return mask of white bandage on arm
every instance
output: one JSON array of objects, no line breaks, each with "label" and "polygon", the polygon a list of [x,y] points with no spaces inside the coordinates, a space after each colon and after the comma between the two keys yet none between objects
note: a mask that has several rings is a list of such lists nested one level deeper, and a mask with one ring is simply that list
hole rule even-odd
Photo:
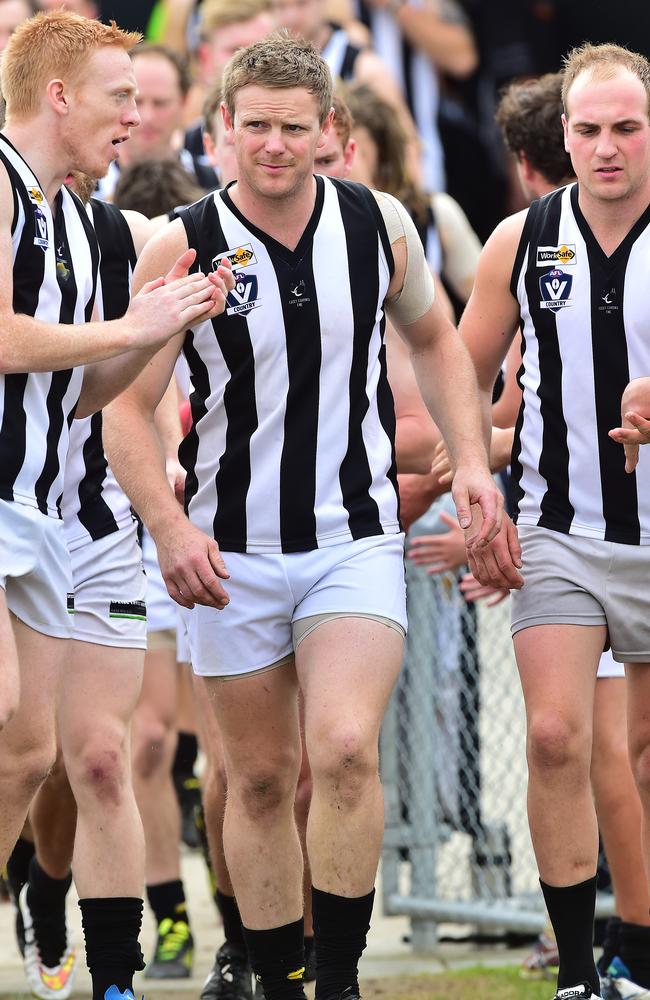
[{"label": "white bandage on arm", "polygon": [[409,325],[422,317],[430,309],[435,297],[435,288],[432,275],[425,257],[423,246],[414,224],[406,209],[396,198],[383,192],[373,191],[385,224],[389,241],[392,245],[401,239],[406,242],[407,262],[402,289],[393,297],[385,302],[391,316],[400,325]]}]

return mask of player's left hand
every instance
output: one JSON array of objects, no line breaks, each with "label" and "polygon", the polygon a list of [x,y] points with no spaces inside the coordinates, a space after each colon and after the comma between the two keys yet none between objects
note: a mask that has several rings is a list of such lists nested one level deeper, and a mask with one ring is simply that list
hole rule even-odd
[{"label": "player's left hand", "polygon": [[[487,467],[464,466],[460,464],[454,476],[451,489],[460,525],[466,532],[466,543],[468,550],[475,547],[483,547],[496,537],[502,527],[504,499]],[[475,518],[472,509],[480,511],[480,518]]]},{"label": "player's left hand", "polygon": [[639,456],[639,445],[650,443],[650,421],[634,411],[629,411],[624,414],[624,422],[626,426],[622,426],[609,431],[609,436],[615,441],[624,446],[625,456],[625,472],[632,473],[637,467]]},{"label": "player's left hand", "polygon": [[[496,536],[484,546],[474,546],[468,549],[468,561],[470,570],[475,578],[484,586],[500,589],[520,589],[525,582],[519,571],[522,565],[521,550],[516,527],[508,515],[504,513],[500,530]],[[480,510],[475,506],[473,516],[480,518]]]},{"label": "player's left hand", "polygon": [[466,548],[464,534],[456,518],[443,511],[440,515],[440,520],[448,526],[449,530],[441,534],[419,536],[409,540],[408,545],[407,557],[417,565],[427,568],[427,573],[431,575],[448,571],[452,571],[467,563]]}]

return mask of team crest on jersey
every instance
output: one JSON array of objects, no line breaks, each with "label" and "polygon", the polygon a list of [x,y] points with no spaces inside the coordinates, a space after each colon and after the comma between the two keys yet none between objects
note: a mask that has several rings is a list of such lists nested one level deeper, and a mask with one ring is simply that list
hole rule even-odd
[{"label": "team crest on jersey", "polygon": [[569,300],[573,279],[571,275],[567,274],[560,269],[553,269],[541,277],[539,281],[542,298],[540,304],[542,308],[556,312],[565,307],[571,305]]},{"label": "team crest on jersey", "polygon": [[226,311],[228,315],[235,315],[246,314],[261,304],[258,298],[258,281],[256,275],[252,274],[245,274],[237,273],[235,285],[233,289],[228,293],[226,301]]},{"label": "team crest on jersey", "polygon": [[576,248],[574,244],[569,245],[563,244],[559,246],[545,246],[537,248],[537,267],[558,264],[565,265],[575,265],[576,261]]},{"label": "team crest on jersey", "polygon": [[307,294],[306,284],[304,280],[297,281],[299,282],[294,281],[289,290],[290,294],[290,297],[288,301],[290,306],[294,306],[299,308],[306,304],[311,302],[311,298]]},{"label": "team crest on jersey", "polygon": [[38,205],[34,205],[35,230],[34,245],[39,246],[45,251],[49,245],[47,222],[46,217]]},{"label": "team crest on jersey", "polygon": [[251,244],[242,244],[241,246],[221,252],[214,257],[212,261],[212,266],[213,270],[217,269],[223,259],[226,258],[230,261],[232,268],[236,271],[257,263],[257,259],[254,252]]}]

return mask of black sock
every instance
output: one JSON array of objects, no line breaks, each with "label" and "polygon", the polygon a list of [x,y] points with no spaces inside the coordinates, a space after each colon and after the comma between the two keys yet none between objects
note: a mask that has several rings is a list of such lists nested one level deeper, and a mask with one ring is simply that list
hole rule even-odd
[{"label": "black sock", "polygon": [[257,978],[262,984],[266,1000],[305,1000],[303,985],[304,963],[304,921],[301,919],[290,924],[267,930],[251,930],[244,927],[243,931],[251,965]]},{"label": "black sock", "polygon": [[313,935],[309,936],[305,934],[304,941],[305,958],[306,962],[308,962],[313,950],[314,946],[314,939]]},{"label": "black sock", "polygon": [[29,875],[29,865],[31,860],[35,853],[34,843],[20,837],[17,842],[7,862],[7,876],[8,884],[14,899],[17,902],[22,886],[28,881]]},{"label": "black sock", "polygon": [[650,987],[650,927],[624,922],[620,922],[620,944],[618,954],[630,971],[632,981],[637,984],[646,988]]},{"label": "black sock", "polygon": [[79,900],[86,948],[86,960],[92,979],[92,1000],[104,1000],[105,994],[111,985],[116,985],[119,991],[133,990],[133,973],[144,968],[144,962],[138,939],[142,922],[143,900],[131,897],[111,898],[88,898]]},{"label": "black sock", "polygon": [[217,907],[222,919],[225,939],[231,945],[244,954],[246,953],[246,945],[241,918],[235,897],[226,895],[217,889],[214,897]]},{"label": "black sock", "polygon": [[166,918],[171,918],[174,922],[181,920],[189,924],[189,919],[187,913],[183,883],[180,879],[147,886],[146,891],[148,902],[155,916],[157,926]]},{"label": "black sock", "polygon": [[366,897],[348,898],[325,892],[312,887],[314,942],[316,957],[316,1000],[327,1000],[340,995],[348,986],[358,993],[358,963],[366,944],[374,898],[374,888]]},{"label": "black sock", "polygon": [[598,996],[600,985],[593,954],[593,929],[597,880],[595,876],[579,884],[563,887],[552,887],[540,880],[548,912],[556,937],[559,956],[558,989],[570,987],[583,982],[589,983],[593,992]]},{"label": "black sock", "polygon": [[198,753],[198,740],[194,733],[183,732],[179,731],[178,736],[176,750],[172,770],[173,775],[178,778],[183,778],[193,775],[194,767]]},{"label": "black sock", "polygon": [[620,933],[621,921],[619,917],[614,916],[609,918],[607,923],[602,953],[597,963],[597,969],[601,975],[605,975],[609,966],[612,961],[620,952]]},{"label": "black sock", "polygon": [[32,917],[35,936],[41,959],[47,968],[54,968],[59,964],[67,946],[65,907],[66,896],[72,880],[71,873],[62,879],[52,878],[43,870],[34,854],[30,862],[27,895],[27,901]]}]

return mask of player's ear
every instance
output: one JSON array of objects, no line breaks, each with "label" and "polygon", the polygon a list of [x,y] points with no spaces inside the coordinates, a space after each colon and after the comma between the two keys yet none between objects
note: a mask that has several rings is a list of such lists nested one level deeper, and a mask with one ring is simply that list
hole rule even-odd
[{"label": "player's ear", "polygon": [[321,148],[325,143],[325,141],[332,126],[334,115],[334,108],[331,108],[321,126],[320,133],[317,145],[317,148]]},{"label": "player's ear", "polygon": [[231,134],[234,129],[234,115],[231,117],[229,110],[225,103],[221,101],[220,109],[224,126],[227,133]]},{"label": "player's ear", "polygon": [[569,153],[568,138],[568,120],[565,114],[563,113],[561,118],[564,134],[564,147],[566,152]]}]

